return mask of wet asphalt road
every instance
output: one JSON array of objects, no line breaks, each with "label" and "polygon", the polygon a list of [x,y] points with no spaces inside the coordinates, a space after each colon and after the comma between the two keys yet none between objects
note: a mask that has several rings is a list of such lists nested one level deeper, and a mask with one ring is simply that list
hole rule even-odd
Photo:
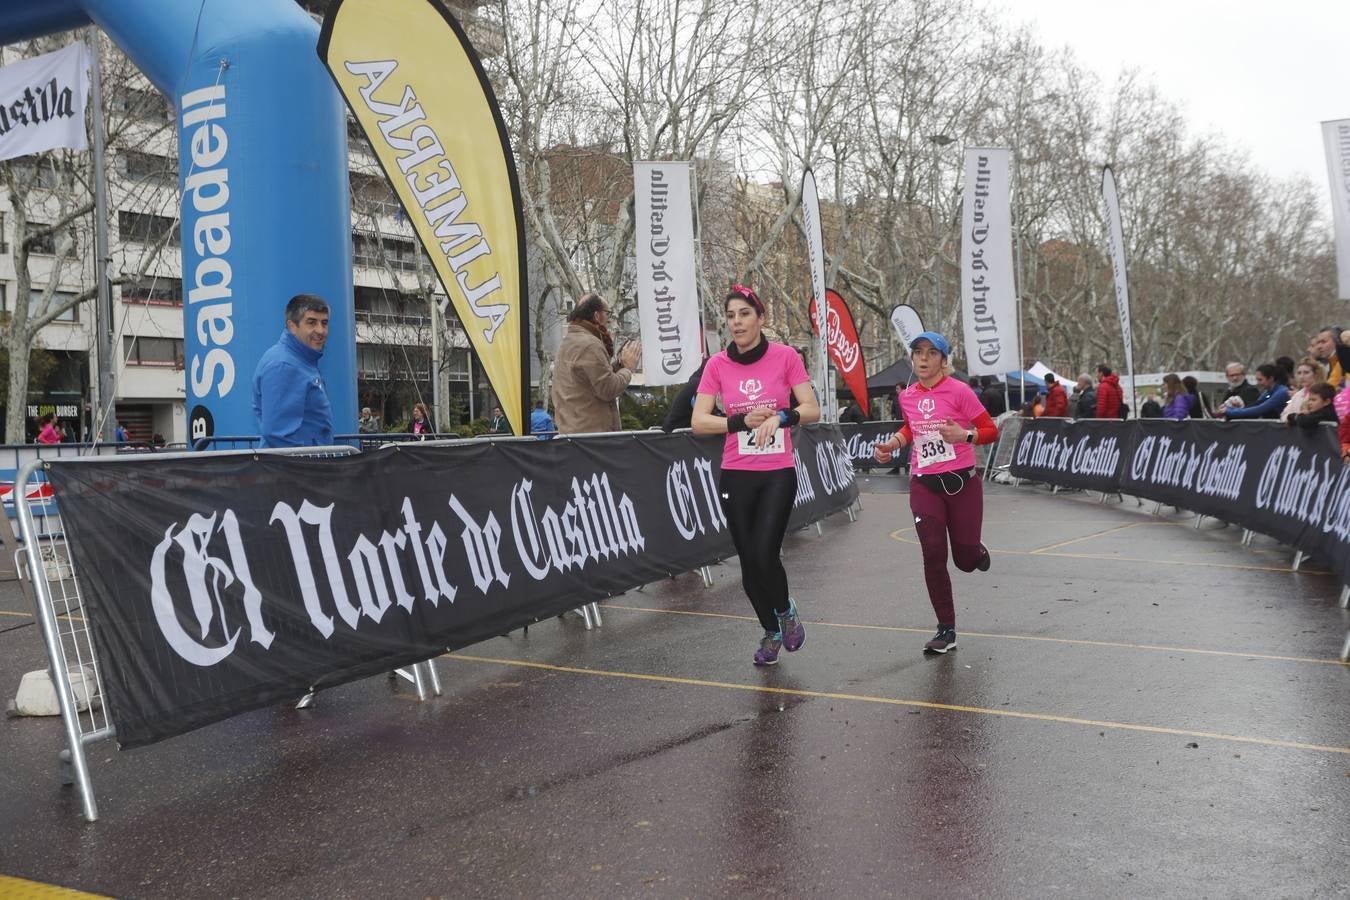
[{"label": "wet asphalt road", "polygon": [[[721,896],[1182,897],[1326,897],[1350,894],[1350,668],[1335,661],[1350,617],[1336,605],[1339,586],[1312,564],[1292,575],[1289,551],[1257,538],[1255,549],[1239,548],[1240,531],[1142,507],[1028,488],[989,487],[985,536],[995,563],[989,574],[956,574],[959,649],[940,658],[919,652],[933,625],[906,503],[894,479],[869,481],[857,523],[839,516],[787,539],[787,566],[809,630],[805,647],[768,671],[749,665],[758,637],[734,560],[716,568],[712,590],[691,575],[623,595],[604,607],[604,627],[588,633],[575,615],[467,649],[438,663],[447,696],[425,703],[380,677],[324,692],[315,710],[264,709],[136,752],[96,744],[90,758],[102,819],[84,825],[73,790],[57,784],[58,720],[11,719],[0,722],[0,873],[124,897],[712,897]],[[38,636],[15,585],[0,585],[0,693],[11,698],[22,672],[44,665]]]}]

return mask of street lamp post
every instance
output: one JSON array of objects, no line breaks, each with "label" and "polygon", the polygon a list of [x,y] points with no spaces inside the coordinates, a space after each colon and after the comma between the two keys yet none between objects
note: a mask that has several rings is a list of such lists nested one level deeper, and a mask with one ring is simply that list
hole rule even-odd
[{"label": "street lamp post", "polygon": [[942,148],[954,142],[955,138],[943,133],[929,136],[928,140],[934,146],[931,185],[931,213],[935,254],[933,270],[933,288],[936,323],[935,327],[940,330],[943,328],[943,319],[941,289],[942,242],[938,211],[939,153]]}]

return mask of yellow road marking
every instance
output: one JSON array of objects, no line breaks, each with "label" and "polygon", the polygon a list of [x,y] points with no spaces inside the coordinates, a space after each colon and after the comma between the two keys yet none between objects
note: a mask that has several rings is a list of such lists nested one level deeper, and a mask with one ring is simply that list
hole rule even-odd
[{"label": "yellow road marking", "polygon": [[1114,533],[1152,523],[1136,522],[1116,526],[1087,535],[1070,539],[1045,546],[1028,552],[1029,555],[1043,554],[1048,551],[1071,545],[1076,543],[1101,537]]},{"label": "yellow road marking", "polygon": [[[1350,668],[1350,660],[1300,657],[1160,645],[1137,644],[1084,639],[1075,639],[1030,635],[986,633],[962,630],[961,634],[966,636],[1019,641],[1031,641],[1072,645],[1230,657],[1251,660],[1281,661],[1329,665]],[[677,610],[607,604],[601,604],[602,609],[730,619],[742,621],[759,621],[754,616],[682,610]],[[931,627],[924,628],[818,621],[806,619],[805,623],[825,627],[928,635],[933,631]]]},{"label": "yellow road marking", "polygon": [[746,684],[641,673],[624,672],[568,666],[513,659],[483,657],[456,653],[447,655],[443,659],[521,667],[570,674],[586,675],[760,693],[921,708],[1109,729],[1215,740],[1256,745],[1350,755],[1350,747],[1318,745],[1292,741],[1218,733],[1168,727],[1097,720],[1013,710],[996,709],[886,697]]},{"label": "yellow road marking", "polygon": [[[1325,570],[1302,569],[1295,573],[1289,566],[1276,567],[1195,561],[1178,561],[1098,554],[1087,554],[1048,552],[1044,549],[1029,551],[998,549],[990,548],[990,554],[1017,555],[1033,555],[1044,557],[1142,563],[1160,565],[1199,567],[1305,575],[1328,575],[1333,574]],[[895,541],[917,546],[920,542],[915,538],[907,537],[904,533],[906,529],[897,529],[889,533],[889,537]]]},{"label": "yellow road marking", "polygon": [[[21,612],[0,610],[0,616],[18,617],[25,618],[34,618],[34,614]],[[84,619],[80,616],[66,615],[57,615],[58,620],[62,621],[83,623]]]},{"label": "yellow road marking", "polygon": [[4,875],[0,875],[0,897],[22,900],[41,898],[94,898],[103,896]]}]

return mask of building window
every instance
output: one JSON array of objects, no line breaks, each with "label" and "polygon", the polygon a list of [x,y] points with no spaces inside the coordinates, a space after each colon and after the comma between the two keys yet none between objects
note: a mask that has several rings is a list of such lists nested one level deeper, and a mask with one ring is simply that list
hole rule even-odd
[{"label": "building window", "polygon": [[385,178],[381,175],[374,175],[352,172],[350,176],[350,191],[353,211],[359,215],[370,215],[397,218],[403,221],[402,207]]},{"label": "building window", "polygon": [[[43,296],[43,290],[33,288],[30,292],[29,303],[29,312],[30,316],[36,312]],[[54,321],[70,323],[78,322],[78,305],[70,308],[61,313]],[[74,292],[62,291],[55,291],[51,299],[51,308],[56,306],[75,297]],[[7,286],[0,283],[0,311],[8,313],[12,311],[9,306]]]},{"label": "building window", "polygon": [[416,241],[386,237],[382,239],[374,235],[353,234],[353,261],[356,266],[380,268],[387,266],[391,269],[403,271],[417,271],[418,247]]},{"label": "building window", "polygon": [[6,236],[6,212],[0,212],[0,254],[5,254],[9,252],[9,247]]},{"label": "building window", "polygon": [[127,88],[120,91],[117,100],[117,105],[120,111],[129,117],[148,121],[169,122],[173,117],[169,104],[164,96],[157,91]]},{"label": "building window", "polygon": [[118,215],[119,236],[121,240],[152,244],[161,240],[166,232],[168,233],[168,245],[173,246],[180,246],[180,231],[176,220],[169,217],[121,210]]},{"label": "building window", "polygon": [[123,355],[128,365],[174,368],[182,369],[184,365],[184,339],[124,336],[123,341]]},{"label": "building window", "polygon": [[178,179],[178,162],[176,158],[159,156],[135,151],[126,151],[121,156],[123,163],[124,173],[128,180],[138,183],[166,186],[176,186]]},{"label": "building window", "polygon": [[404,294],[393,290],[374,287],[356,286],[354,290],[354,308],[356,319],[374,324],[393,324],[420,325],[428,322],[429,314],[426,305],[419,296]]},{"label": "building window", "polygon": [[[33,254],[56,255],[58,244],[58,232],[48,231],[37,237],[37,233],[49,228],[47,224],[39,222],[29,221],[27,225],[29,252]],[[78,247],[75,241],[73,230],[66,233],[70,243],[70,252],[77,252]]]},{"label": "building window", "polygon": [[152,306],[183,306],[182,278],[145,276],[136,282],[123,284],[121,288],[122,303]]},{"label": "building window", "polygon": [[57,157],[23,156],[14,159],[11,163],[14,179],[16,184],[29,189],[68,190],[74,186],[74,168]]},{"label": "building window", "polygon": [[374,157],[373,150],[359,123],[349,115],[346,124],[347,134],[350,148]]},{"label": "building window", "polygon": [[366,381],[392,381],[396,382],[427,381],[431,375],[429,348],[381,344],[357,344],[357,359],[358,379]]}]

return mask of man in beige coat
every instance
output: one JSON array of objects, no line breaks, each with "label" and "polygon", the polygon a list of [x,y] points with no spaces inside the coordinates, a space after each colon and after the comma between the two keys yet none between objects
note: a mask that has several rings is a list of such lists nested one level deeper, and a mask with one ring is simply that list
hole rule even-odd
[{"label": "man in beige coat", "polygon": [[641,354],[640,342],[634,341],[623,346],[618,363],[613,363],[613,342],[607,329],[611,309],[599,294],[590,293],[581,298],[568,316],[568,327],[554,362],[551,396],[559,434],[575,434],[619,431],[621,426],[617,400],[627,387]]}]

